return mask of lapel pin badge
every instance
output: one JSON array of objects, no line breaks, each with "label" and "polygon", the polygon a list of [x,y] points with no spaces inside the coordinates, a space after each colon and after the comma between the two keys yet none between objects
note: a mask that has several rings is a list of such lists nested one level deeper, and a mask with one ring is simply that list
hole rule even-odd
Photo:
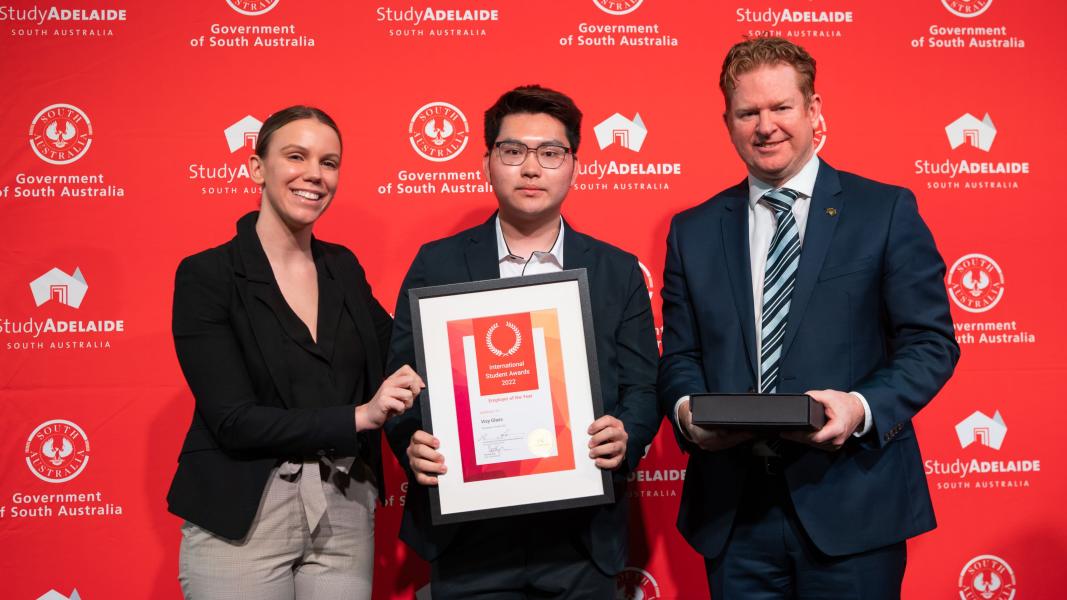
[{"label": "lapel pin badge", "polygon": [[833,207],[830,207],[825,209],[826,214],[831,217],[835,217],[838,213],[837,209]]}]

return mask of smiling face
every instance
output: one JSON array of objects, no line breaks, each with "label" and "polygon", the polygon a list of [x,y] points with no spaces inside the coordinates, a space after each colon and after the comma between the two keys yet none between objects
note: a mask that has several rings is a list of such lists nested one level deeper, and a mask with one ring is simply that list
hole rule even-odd
[{"label": "smiling face", "polygon": [[[559,218],[561,205],[577,175],[575,155],[567,156],[560,168],[546,169],[540,165],[535,152],[529,152],[521,165],[511,166],[503,164],[498,154],[499,150],[494,148],[483,160],[483,167],[498,199],[500,215],[503,220],[513,223],[539,223]],[[493,142],[509,141],[523,143],[531,150],[548,143],[570,148],[564,124],[556,118],[544,113],[514,113],[502,118],[499,134]]]},{"label": "smiling face", "polygon": [[263,187],[261,212],[269,212],[295,231],[310,227],[321,216],[332,200],[338,183],[341,154],[341,142],[336,132],[329,126],[315,119],[300,119],[288,123],[274,131],[262,156],[254,155],[249,159],[250,178]]},{"label": "smiling face", "polygon": [[738,76],[724,117],[732,142],[751,175],[775,187],[780,186],[802,169],[814,152],[813,137],[821,109],[821,98],[815,93],[806,101],[798,83],[798,74],[792,66],[785,64],[763,65]]}]

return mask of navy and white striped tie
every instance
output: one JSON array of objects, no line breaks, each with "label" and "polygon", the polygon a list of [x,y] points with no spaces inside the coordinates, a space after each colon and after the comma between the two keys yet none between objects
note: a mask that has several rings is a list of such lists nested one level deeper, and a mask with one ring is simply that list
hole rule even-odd
[{"label": "navy and white striped tie", "polygon": [[775,212],[777,224],[768,252],[764,280],[761,324],[760,393],[774,393],[777,388],[782,346],[801,248],[798,226],[792,212],[793,205],[800,193],[787,188],[768,191],[760,200]]}]

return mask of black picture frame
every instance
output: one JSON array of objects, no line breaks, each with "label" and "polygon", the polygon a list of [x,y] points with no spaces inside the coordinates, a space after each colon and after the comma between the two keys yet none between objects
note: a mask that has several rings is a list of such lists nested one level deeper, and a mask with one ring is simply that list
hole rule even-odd
[{"label": "black picture frame", "polygon": [[[429,491],[432,522],[437,525],[544,512],[613,503],[615,499],[611,473],[597,468],[587,452],[587,425],[604,414],[587,273],[584,268],[559,272],[452,284],[412,289],[408,291],[417,370],[427,385],[420,397],[423,430],[436,435],[455,425],[447,418],[457,419],[448,408],[456,399],[452,380],[441,376],[440,360],[450,354],[439,347],[427,349],[427,336],[440,346],[440,330],[448,321],[440,316],[450,313],[461,318],[479,318],[482,305],[490,305],[497,314],[511,312],[519,298],[517,310],[526,310],[531,303],[558,310],[572,318],[580,315],[580,334],[559,328],[561,346],[582,340],[585,352],[565,351],[572,358],[580,355],[583,360],[563,360],[568,409],[569,430],[574,440],[584,439],[586,443],[572,443],[575,466],[570,478],[539,473],[514,475],[488,481],[465,481],[458,460],[460,450],[457,443],[448,447],[443,438],[440,449],[451,469]],[[518,496],[534,487],[548,499],[528,501]],[[570,479],[579,479],[582,485],[562,485]],[[588,422],[575,423],[581,415],[591,416]],[[464,494],[477,494],[478,498],[465,498]],[[525,478],[537,478],[537,482],[520,480]],[[588,396],[577,397],[587,388]],[[563,296],[573,301],[560,303]]]}]

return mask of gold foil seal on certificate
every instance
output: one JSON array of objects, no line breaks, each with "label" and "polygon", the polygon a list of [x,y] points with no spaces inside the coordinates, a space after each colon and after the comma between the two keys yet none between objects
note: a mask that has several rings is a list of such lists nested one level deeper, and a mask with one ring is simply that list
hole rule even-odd
[{"label": "gold foil seal on certificate", "polygon": [[532,431],[527,435],[528,447],[531,453],[539,457],[548,457],[553,455],[553,437],[547,429],[540,428]]}]

